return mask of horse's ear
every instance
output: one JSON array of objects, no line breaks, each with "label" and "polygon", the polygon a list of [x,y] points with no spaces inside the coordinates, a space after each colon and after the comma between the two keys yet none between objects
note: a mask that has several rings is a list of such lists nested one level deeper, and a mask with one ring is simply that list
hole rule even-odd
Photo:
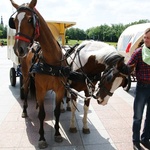
[{"label": "horse's ear", "polygon": [[31,0],[30,5],[29,3],[29,7],[33,9],[36,5],[37,1],[38,0]]},{"label": "horse's ear", "polygon": [[123,62],[124,64],[124,57],[121,57],[118,61],[116,65],[117,69],[120,65],[122,65]]},{"label": "horse's ear", "polygon": [[12,3],[13,7],[16,7],[14,8],[18,9],[19,5],[17,4],[12,0],[9,1]]}]

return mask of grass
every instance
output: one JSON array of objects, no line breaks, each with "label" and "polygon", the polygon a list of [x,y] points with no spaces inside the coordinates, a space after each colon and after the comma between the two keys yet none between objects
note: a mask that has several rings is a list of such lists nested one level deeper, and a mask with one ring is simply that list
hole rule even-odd
[{"label": "grass", "polygon": [[68,43],[65,44],[68,45],[72,46],[76,44],[77,43],[81,44],[80,43],[83,41],[79,40],[80,41],[76,40],[68,40]]},{"label": "grass", "polygon": [[[79,44],[83,41],[81,40],[77,41],[79,40],[68,40],[67,46],[68,45],[72,46],[75,45],[76,43],[80,43]],[[117,44],[116,42],[115,42],[105,42],[107,43],[114,46],[115,48]]]},{"label": "grass", "polygon": [[107,43],[114,46],[115,48],[117,45],[117,43],[115,42],[105,42]]},{"label": "grass", "polygon": [[3,45],[7,45],[7,39],[0,39],[0,46],[3,42]]},{"label": "grass", "polygon": [[[68,43],[65,44],[68,45],[72,46],[76,44],[76,43],[80,43],[79,44],[83,41],[81,40],[68,40]],[[115,42],[105,42],[107,43],[114,46],[115,48],[117,44],[116,42]],[[4,40],[4,44],[7,45],[7,39],[0,39],[0,44],[2,40],[3,42]]]}]

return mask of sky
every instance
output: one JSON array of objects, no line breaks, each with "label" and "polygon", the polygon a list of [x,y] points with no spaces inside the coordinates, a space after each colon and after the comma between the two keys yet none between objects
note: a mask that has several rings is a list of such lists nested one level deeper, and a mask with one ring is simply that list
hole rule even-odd
[{"label": "sky", "polygon": [[[126,24],[144,19],[149,19],[150,21],[150,10],[149,8],[150,4],[150,0],[37,0],[37,3],[36,8],[43,17],[45,20],[60,21],[76,22],[75,28],[86,30],[92,27],[94,27],[106,24],[108,25],[115,24]],[[12,7],[10,0],[1,0],[0,7],[0,14],[3,18],[4,25],[8,25],[8,20],[12,13],[12,12],[16,11]],[[20,5],[24,3],[30,2],[30,0],[13,0],[19,5]]]}]

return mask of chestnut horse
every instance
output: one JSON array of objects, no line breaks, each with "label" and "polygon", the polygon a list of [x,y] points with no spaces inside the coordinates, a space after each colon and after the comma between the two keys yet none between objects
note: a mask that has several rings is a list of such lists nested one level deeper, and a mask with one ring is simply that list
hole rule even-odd
[{"label": "chestnut horse", "polygon": [[[75,90],[79,92],[83,90],[85,94],[84,105],[83,128],[82,132],[86,134],[90,133],[90,129],[88,128],[87,119],[87,115],[91,98],[93,98],[97,100],[98,104],[105,105],[113,94],[116,89],[121,86],[124,87],[127,83],[128,77],[133,70],[135,66],[127,66],[124,62],[124,57],[118,53],[114,47],[107,44],[103,42],[93,41],[83,41],[76,49],[75,51],[67,60],[70,65],[72,69],[72,71],[77,72],[82,74],[76,76],[72,73],[69,77],[70,81],[70,87]],[[71,118],[70,128],[70,132],[77,132],[77,130],[75,126],[75,112],[77,108],[76,98],[80,95],[78,95],[77,93],[72,95],[68,94],[67,98],[67,102],[71,100],[70,99],[74,100],[71,109],[72,113]],[[94,92],[95,86],[97,82],[99,82],[98,86]],[[102,71],[104,73],[101,75]],[[69,105],[66,107],[70,107]]]},{"label": "chestnut horse", "polygon": [[[42,55],[39,61],[35,67],[34,68],[32,72],[34,76],[36,91],[36,98],[38,105],[39,109],[39,113],[38,116],[40,121],[40,125],[39,134],[40,135],[39,142],[39,148],[45,148],[47,147],[47,143],[44,136],[44,129],[43,125],[45,117],[44,100],[46,93],[48,90],[52,90],[55,92],[56,96],[56,106],[54,111],[55,119],[56,117],[55,128],[55,141],[58,142],[62,142],[63,139],[59,131],[60,105],[64,96],[65,90],[64,84],[66,83],[66,78],[70,72],[70,68],[66,67],[66,61],[64,60],[64,56],[60,47],[55,39],[52,34],[52,33],[46,23],[46,22],[40,14],[35,8],[37,1],[38,0],[33,0],[28,4],[24,4],[20,6],[17,4],[12,0],[10,0],[12,4],[16,9],[16,15],[14,19],[13,17],[14,13],[11,17],[9,21],[10,26],[16,29],[16,31],[14,49],[16,55],[21,58],[25,57],[28,53],[28,49],[27,47],[35,41],[39,41],[42,51]],[[27,117],[27,103],[24,103],[23,115],[21,116]],[[43,73],[43,68],[44,68],[48,69],[44,72]]]}]

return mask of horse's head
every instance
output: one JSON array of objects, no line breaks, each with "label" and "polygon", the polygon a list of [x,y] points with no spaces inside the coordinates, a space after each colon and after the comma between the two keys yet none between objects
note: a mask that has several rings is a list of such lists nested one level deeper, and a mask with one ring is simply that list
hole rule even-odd
[{"label": "horse's head", "polygon": [[98,101],[98,103],[103,105],[107,104],[107,103],[109,99],[113,94],[116,89],[121,86],[124,87],[126,86],[128,82],[128,78],[130,74],[134,69],[134,66],[127,66],[124,62],[124,57],[121,57],[118,61],[115,66],[108,66],[108,67],[103,73],[101,80],[99,84],[99,89],[97,93],[96,94],[96,98]]},{"label": "horse's head", "polygon": [[[15,7],[17,11],[13,14],[12,15],[9,20],[9,24],[10,28],[16,29],[15,42],[14,47],[14,51],[17,56],[21,57],[25,57],[28,52],[28,46],[33,43],[33,42],[37,37],[39,33],[39,21],[37,15],[34,10],[34,8],[37,2],[37,0],[30,0],[32,1],[28,4],[24,4],[20,6],[17,4],[12,0],[10,0],[13,6],[14,7]],[[16,14],[15,18],[13,18],[13,15]]]}]

